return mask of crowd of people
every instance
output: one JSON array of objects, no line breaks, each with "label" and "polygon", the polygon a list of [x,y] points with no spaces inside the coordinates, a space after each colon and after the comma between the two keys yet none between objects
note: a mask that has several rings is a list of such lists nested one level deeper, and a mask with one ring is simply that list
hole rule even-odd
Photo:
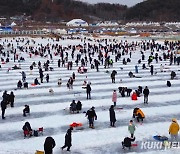
[{"label": "crowd of people", "polygon": [[[169,65],[179,65],[180,59],[177,55],[176,51],[180,49],[180,42],[173,42],[165,41],[163,45],[155,42],[154,40],[150,41],[135,42],[127,43],[127,41],[122,41],[118,43],[113,39],[114,44],[110,43],[109,45],[107,39],[97,40],[104,43],[104,45],[100,43],[97,45],[89,43],[88,44],[85,38],[83,46],[78,46],[79,51],[75,55],[76,46],[70,45],[67,48],[57,44],[48,44],[44,46],[42,44],[37,48],[31,46],[27,47],[19,46],[19,52],[23,52],[29,54],[29,58],[32,58],[33,55],[38,55],[43,58],[49,58],[45,62],[39,61],[38,63],[34,62],[29,66],[31,73],[36,67],[38,70],[39,76],[36,76],[33,84],[41,86],[44,82],[45,77],[47,84],[51,81],[50,78],[49,71],[54,71],[54,68],[49,65],[53,62],[54,58],[53,54],[60,57],[57,62],[58,68],[62,67],[66,67],[68,71],[71,71],[75,66],[78,73],[82,74],[87,73],[88,68],[93,70],[95,68],[97,73],[100,72],[100,69],[107,69],[113,66],[114,63],[119,62],[124,55],[130,55],[127,59],[123,58],[121,66],[126,65],[131,62],[131,57],[133,57],[133,51],[137,51],[138,46],[140,48],[141,56],[142,56],[140,60],[138,60],[138,65],[135,65],[134,75],[132,69],[128,74],[130,78],[138,77],[136,76],[140,73],[139,65],[142,64],[142,69],[149,69],[152,76],[156,74],[154,69],[153,60],[157,63],[164,61],[169,60]],[[135,141],[135,132],[136,128],[133,121],[132,117],[138,122],[143,122],[145,115],[140,108],[137,107],[132,109],[134,111],[131,119],[131,115],[129,115],[130,121],[128,126],[128,130],[131,136],[125,138],[122,144],[123,148],[126,147],[131,147],[131,142]],[[127,96],[132,98],[132,100],[137,100],[137,97],[141,97],[142,93],[144,96],[144,104],[148,104],[148,99],[150,92],[149,88],[146,85],[143,90],[142,86],[137,85],[139,89],[134,89],[133,95],[131,95],[132,89],[125,87],[120,87],[119,91],[122,97],[125,97],[125,92],[127,92]],[[12,48],[11,52],[2,50],[3,48],[0,49],[1,62],[4,62],[5,58],[7,63],[12,60],[9,57],[13,56],[13,61],[15,62],[26,61],[26,58],[20,57],[17,51],[10,42],[8,46]],[[14,102],[15,96],[12,90],[9,95],[5,89],[2,98],[1,105],[2,115],[2,119],[5,119],[5,111],[8,104],[12,107],[15,106]],[[115,90],[113,90],[112,99],[113,104],[109,107],[110,126],[115,128],[115,123],[120,119],[116,119],[116,115],[115,110],[117,106],[117,101],[118,95],[115,88]],[[94,121],[97,120],[97,116],[94,105],[85,114],[89,122],[89,128],[95,128]],[[57,145],[52,137],[47,137],[45,141],[44,146],[45,154],[51,154],[53,148]],[[20,71],[21,79],[17,83],[17,88],[22,89],[22,87],[29,88],[27,80],[28,76],[25,71]],[[177,139],[177,134],[179,130],[179,126],[177,120],[173,119],[169,131],[173,139]],[[72,146],[71,140],[71,134],[74,128],[70,127],[67,131],[65,138],[65,145],[61,148],[62,150],[67,147],[67,151],[70,151],[70,147]],[[78,100],[77,103],[73,99],[70,105],[70,109],[71,113],[77,112],[78,114],[82,109],[82,104],[80,100]],[[83,87],[86,91],[86,99],[88,100],[93,98],[92,93],[91,82],[86,82]],[[69,90],[73,90],[73,85],[77,78],[75,72],[71,75],[68,80],[66,85]],[[30,137],[32,134],[32,129],[29,122],[26,122],[22,130],[30,132]],[[114,69],[111,73],[110,77],[113,83],[117,82],[116,81],[116,76],[119,71]],[[25,108],[23,110],[23,116],[27,116],[27,114],[30,114],[30,109],[29,105],[25,105]],[[175,71],[171,71],[170,76],[172,80],[177,76]],[[150,50],[150,54],[147,60],[144,53],[144,52],[148,51],[146,50]],[[63,80],[59,78],[57,84],[60,88]],[[160,68],[160,72],[165,71],[161,63]],[[15,65],[12,69],[20,69],[22,68]],[[146,59],[149,65],[145,66],[144,60]],[[163,51],[163,55],[159,55],[158,51]],[[76,66],[72,65],[75,61]],[[115,57],[115,62],[113,61],[113,57]],[[24,40],[17,40],[20,41],[26,41]],[[8,73],[10,70],[8,68]]]}]

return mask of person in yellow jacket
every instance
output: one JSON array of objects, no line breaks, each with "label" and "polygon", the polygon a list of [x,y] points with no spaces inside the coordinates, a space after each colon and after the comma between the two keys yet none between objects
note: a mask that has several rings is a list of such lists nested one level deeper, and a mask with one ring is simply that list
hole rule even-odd
[{"label": "person in yellow jacket", "polygon": [[143,123],[143,119],[145,118],[145,116],[143,112],[140,108],[134,108],[133,113],[133,118],[137,118],[138,123],[139,122],[140,118]]},{"label": "person in yellow jacket", "polygon": [[172,122],[169,128],[169,133],[171,136],[171,140],[173,140],[177,141],[178,137],[179,128],[179,124],[178,124],[176,119],[174,118],[173,117]]}]

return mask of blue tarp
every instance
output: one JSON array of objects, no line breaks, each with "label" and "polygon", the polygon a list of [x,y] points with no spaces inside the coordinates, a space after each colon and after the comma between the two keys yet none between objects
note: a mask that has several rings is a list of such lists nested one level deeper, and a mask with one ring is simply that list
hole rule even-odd
[{"label": "blue tarp", "polygon": [[0,29],[1,31],[8,32],[12,32],[13,31],[12,27],[6,26],[8,27],[4,26],[1,26]]}]

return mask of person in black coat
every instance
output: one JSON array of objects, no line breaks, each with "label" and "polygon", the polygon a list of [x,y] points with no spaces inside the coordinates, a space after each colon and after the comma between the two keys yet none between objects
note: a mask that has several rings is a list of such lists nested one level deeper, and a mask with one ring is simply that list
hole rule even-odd
[{"label": "person in black coat", "polygon": [[52,137],[48,137],[45,139],[44,146],[44,150],[45,154],[52,154],[53,153],[53,149],[56,145],[55,141]]},{"label": "person in black coat", "polygon": [[82,110],[82,105],[81,101],[78,100],[77,105],[76,103],[76,107],[77,113],[80,113],[78,112]]},{"label": "person in black coat", "polygon": [[122,148],[125,149],[125,147],[129,148],[130,149],[132,145],[131,142],[135,141],[135,137],[131,138],[127,137],[125,137],[123,142],[122,143]]},{"label": "person in black coat", "polygon": [[75,77],[76,77],[75,73],[73,71],[72,77],[75,82]]},{"label": "person in black coat", "polygon": [[130,78],[132,78],[136,76],[130,71],[128,74]]},{"label": "person in black coat", "polygon": [[114,109],[114,105],[111,105],[110,110],[109,108],[110,120],[110,126],[115,127],[116,118]]},{"label": "person in black coat", "polygon": [[34,84],[36,85],[40,85],[40,84],[37,78],[34,80]]},{"label": "person in black coat", "polygon": [[27,113],[31,114],[30,113],[30,109],[29,105],[25,105],[25,108],[23,110],[23,116],[26,116]]},{"label": "person in black coat", "polygon": [[22,88],[22,83],[20,79],[17,84],[17,88],[21,88],[20,89]]},{"label": "person in black coat", "polygon": [[87,94],[87,99],[91,99],[91,88],[90,84],[87,84],[86,92]]},{"label": "person in black coat", "polygon": [[89,121],[89,128],[94,128],[94,119],[97,120],[97,116],[94,109],[96,108],[94,107],[93,107],[87,111],[86,115]]},{"label": "person in black coat", "polygon": [[176,77],[176,73],[173,71],[171,71],[171,78],[172,80]]},{"label": "person in black coat", "polygon": [[112,84],[113,83],[115,83],[115,74],[111,73]]},{"label": "person in black coat", "polygon": [[143,89],[144,99],[144,105],[145,103],[148,104],[148,96],[150,92],[149,91],[148,87],[146,86],[144,90]]},{"label": "person in black coat", "polygon": [[2,117],[2,119],[5,119],[5,115],[4,117],[5,114],[6,106],[7,105],[5,101],[3,99],[1,102]]},{"label": "person in black coat", "polygon": [[49,81],[49,73],[48,75],[47,73],[46,78],[47,84]]},{"label": "person in black coat", "polygon": [[117,71],[113,70],[111,74],[112,83],[115,83],[115,76],[117,73]]},{"label": "person in black coat", "polygon": [[9,97],[6,90],[2,93],[4,94],[2,96],[4,103],[5,101],[7,105],[8,103],[9,98],[7,97]]},{"label": "person in black coat", "polygon": [[72,110],[73,114],[75,110],[76,112],[76,104],[74,99],[70,105],[70,113]]},{"label": "person in black coat", "polygon": [[28,90],[28,82],[24,82],[24,88],[27,88]]},{"label": "person in black coat", "polygon": [[154,66],[152,65],[151,64],[150,69],[151,75],[153,75],[154,71]]},{"label": "person in black coat", "polygon": [[14,107],[14,100],[15,96],[13,92],[11,91],[10,95],[9,96],[9,101],[11,105],[11,107]]},{"label": "person in black coat", "polygon": [[60,64],[61,62],[59,58],[58,63],[58,67],[60,67]]},{"label": "person in black coat", "polygon": [[94,61],[97,72],[99,72],[99,65],[100,65],[99,61],[95,59]]},{"label": "person in black coat", "polygon": [[43,78],[44,76],[42,71],[40,74],[41,83],[43,83]]},{"label": "person in black coat", "polygon": [[62,150],[67,147],[67,151],[70,151],[70,148],[72,145],[71,141],[72,143],[72,136],[71,138],[72,134],[73,127],[70,127],[67,131],[66,135],[65,136],[65,143],[63,147],[61,147]]}]

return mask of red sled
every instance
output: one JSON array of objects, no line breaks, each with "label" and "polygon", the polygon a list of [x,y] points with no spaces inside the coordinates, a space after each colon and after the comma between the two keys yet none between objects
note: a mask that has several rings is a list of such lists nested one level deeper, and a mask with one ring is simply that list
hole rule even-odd
[{"label": "red sled", "polygon": [[82,123],[78,123],[74,122],[71,124],[70,123],[70,127],[81,127],[82,125]]},{"label": "red sled", "polygon": [[35,86],[37,85],[33,83],[30,85]]},{"label": "red sled", "polygon": [[134,147],[135,147],[139,145],[135,143],[133,144],[130,145]]}]

